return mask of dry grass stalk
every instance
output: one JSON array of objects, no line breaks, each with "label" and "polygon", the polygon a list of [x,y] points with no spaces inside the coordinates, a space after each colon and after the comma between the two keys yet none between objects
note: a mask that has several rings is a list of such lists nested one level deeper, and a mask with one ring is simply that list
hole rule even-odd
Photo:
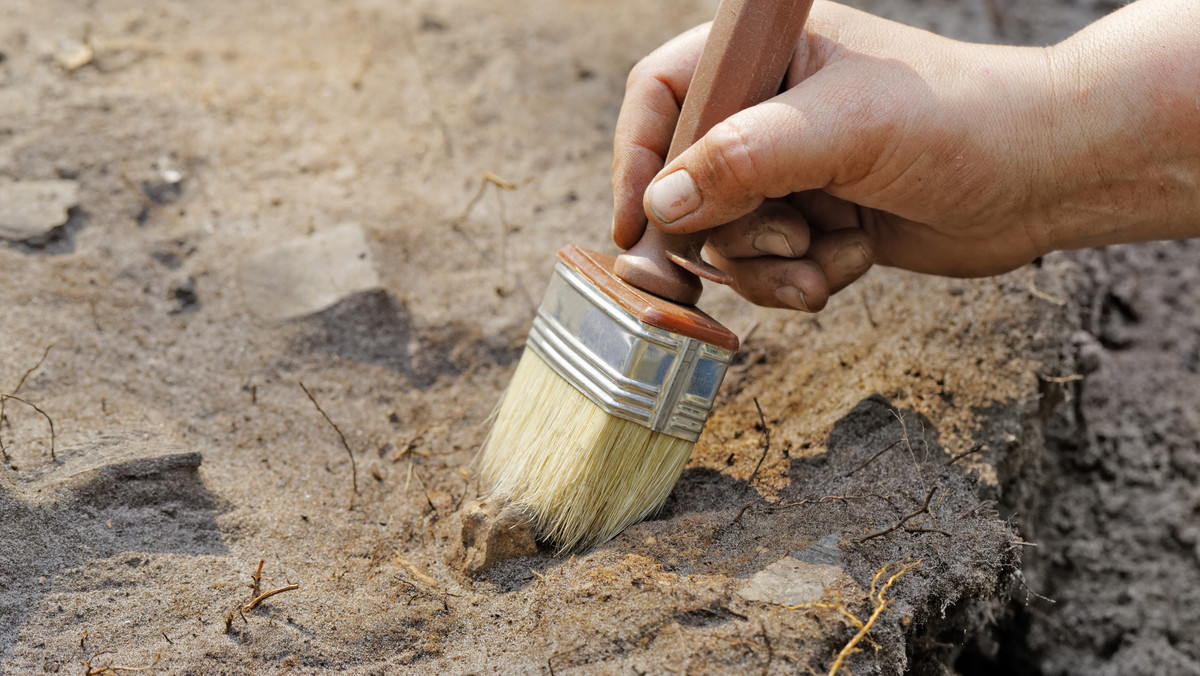
[{"label": "dry grass stalk", "polygon": [[2,435],[2,428],[6,420],[6,404],[9,399],[25,404],[39,413],[47,420],[50,430],[50,455],[52,460],[56,460],[55,449],[55,433],[53,421],[41,408],[22,398],[16,396],[23,386],[30,375],[40,368],[54,344],[46,347],[37,362],[22,374],[15,387],[7,394],[0,394],[0,455],[6,464],[11,464]]},{"label": "dry grass stalk", "polygon": [[353,507],[354,496],[358,495],[357,476],[357,466],[355,457],[344,435],[338,426],[332,420],[320,405],[314,396],[301,381],[297,381],[299,385],[322,416],[334,430],[337,434],[350,459],[352,470],[352,486],[353,492],[351,500],[351,507]]},{"label": "dry grass stalk", "polygon": [[225,619],[225,633],[231,631],[234,619],[240,616],[245,621],[245,613],[251,611],[266,599],[277,594],[298,589],[300,585],[296,583],[289,583],[281,587],[264,592],[261,591],[261,572],[265,561],[260,560],[255,572],[252,576],[252,582],[250,586],[252,591],[252,598],[248,603],[226,614]]}]

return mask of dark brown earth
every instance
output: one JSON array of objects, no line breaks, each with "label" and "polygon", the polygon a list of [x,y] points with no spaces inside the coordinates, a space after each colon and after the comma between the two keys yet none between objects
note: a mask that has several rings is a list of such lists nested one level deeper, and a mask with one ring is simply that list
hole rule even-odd
[{"label": "dark brown earth", "polygon": [[[744,339],[708,429],[663,512],[587,555],[559,558],[544,549],[465,576],[460,527],[478,488],[471,466],[561,244],[608,248],[610,143],[626,73],[641,54],[713,13],[716,2],[316,2],[10,0],[0,5],[0,182],[72,181],[79,194],[61,226],[29,242],[0,242],[0,393],[9,393],[0,430],[0,672],[20,674],[153,665],[151,673],[825,673],[870,614],[872,577],[896,575],[890,603],[845,664],[854,674],[939,673],[1129,674],[1200,673],[1196,591],[1200,568],[1199,247],[1177,242],[1055,256],[999,279],[957,282],[877,269],[815,317],[749,307],[722,289],[709,289],[702,305]],[[860,6],[964,39],[1046,44],[1113,9],[1112,2],[859,2]],[[245,611],[260,560],[259,592],[299,584]],[[343,433],[351,455],[302,386]]]}]

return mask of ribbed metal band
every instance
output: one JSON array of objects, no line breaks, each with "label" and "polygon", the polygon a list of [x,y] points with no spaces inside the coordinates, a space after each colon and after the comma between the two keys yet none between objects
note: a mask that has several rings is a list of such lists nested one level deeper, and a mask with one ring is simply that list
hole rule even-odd
[{"label": "ribbed metal band", "polygon": [[697,441],[734,352],[643,323],[566,264],[558,264],[526,343],[554,371],[609,414],[688,441]]}]

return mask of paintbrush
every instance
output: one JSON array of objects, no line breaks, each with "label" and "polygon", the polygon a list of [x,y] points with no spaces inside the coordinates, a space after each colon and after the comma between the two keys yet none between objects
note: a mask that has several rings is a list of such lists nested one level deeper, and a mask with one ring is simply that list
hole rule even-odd
[{"label": "paintbrush", "polygon": [[[492,498],[505,500],[529,511],[539,536],[562,551],[590,549],[658,510],[669,495],[702,431],[730,361],[738,347],[738,336],[695,307],[702,290],[701,277],[727,285],[730,277],[700,258],[707,232],[673,236],[649,226],[639,243],[617,258],[569,245],[560,250],[553,277],[535,318],[524,351],[483,448],[480,461],[482,484]],[[778,93],[812,0],[722,0],[694,75],[673,137],[667,163],[725,118]]]}]

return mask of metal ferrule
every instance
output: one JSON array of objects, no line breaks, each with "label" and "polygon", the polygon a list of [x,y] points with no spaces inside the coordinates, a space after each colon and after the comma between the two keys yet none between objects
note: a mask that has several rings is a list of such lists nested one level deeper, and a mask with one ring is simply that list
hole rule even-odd
[{"label": "metal ferrule", "polygon": [[584,276],[562,262],[558,264],[526,343],[554,371],[609,414],[694,443],[700,435],[734,352],[644,323],[590,283]]}]

